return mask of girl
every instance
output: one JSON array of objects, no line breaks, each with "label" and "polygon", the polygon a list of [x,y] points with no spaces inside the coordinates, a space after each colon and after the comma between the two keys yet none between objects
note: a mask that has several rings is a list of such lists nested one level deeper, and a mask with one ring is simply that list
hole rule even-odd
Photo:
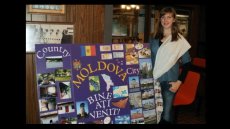
[{"label": "girl", "polygon": [[[161,117],[160,124],[165,123],[173,123],[173,110],[172,112],[174,96],[176,92],[185,78],[189,67],[191,64],[191,59],[188,50],[191,46],[184,37],[180,34],[176,19],[176,13],[175,9],[170,7],[165,7],[160,12],[160,21],[158,25],[158,28],[154,36],[154,38],[150,39],[151,48],[152,56],[152,62],[154,67],[153,72],[153,77],[155,81],[160,83],[163,101],[163,111]],[[179,60],[182,64],[182,71],[179,76]]]}]

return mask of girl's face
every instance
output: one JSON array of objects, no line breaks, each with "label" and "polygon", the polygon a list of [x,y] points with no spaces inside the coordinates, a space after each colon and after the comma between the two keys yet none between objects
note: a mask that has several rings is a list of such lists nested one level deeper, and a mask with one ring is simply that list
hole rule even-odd
[{"label": "girl's face", "polygon": [[162,16],[161,19],[161,25],[162,25],[164,29],[168,29],[172,27],[173,22],[175,22],[175,18],[174,18],[172,13],[164,13],[166,14]]}]

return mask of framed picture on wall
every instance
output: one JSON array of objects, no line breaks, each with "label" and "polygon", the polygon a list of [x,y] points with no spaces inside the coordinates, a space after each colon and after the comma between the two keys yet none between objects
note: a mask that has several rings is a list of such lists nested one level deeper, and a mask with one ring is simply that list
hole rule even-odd
[{"label": "framed picture on wall", "polygon": [[177,15],[178,26],[180,31],[185,38],[188,39],[188,35],[189,21],[189,15]]},{"label": "framed picture on wall", "polygon": [[70,44],[74,42],[74,25],[70,24],[45,24],[26,23],[26,52],[35,52],[35,44]]},{"label": "framed picture on wall", "polygon": [[127,36],[128,34],[127,30],[128,28],[126,24],[119,23],[119,20],[115,18],[114,18],[112,22],[112,36]]},{"label": "framed picture on wall", "polygon": [[176,18],[177,16],[177,19],[179,30],[184,37],[188,40],[190,37],[190,30],[191,22],[192,10],[190,8],[186,8],[178,6],[175,7],[177,13]]},{"label": "framed picture on wall", "polygon": [[60,14],[64,14],[65,12],[65,5],[48,5],[50,4],[44,5],[37,5],[33,4],[35,5],[28,5],[28,12],[31,13],[47,13]]}]

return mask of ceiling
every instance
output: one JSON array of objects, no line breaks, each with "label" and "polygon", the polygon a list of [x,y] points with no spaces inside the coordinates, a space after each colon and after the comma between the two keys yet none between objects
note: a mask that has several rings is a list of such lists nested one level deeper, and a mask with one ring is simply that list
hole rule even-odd
[{"label": "ceiling", "polygon": [[[121,9],[121,5],[113,5],[113,14],[116,15],[125,15],[123,14],[128,15],[134,15],[134,10],[129,10]],[[139,5],[141,10],[142,9],[144,8],[144,5]]]}]

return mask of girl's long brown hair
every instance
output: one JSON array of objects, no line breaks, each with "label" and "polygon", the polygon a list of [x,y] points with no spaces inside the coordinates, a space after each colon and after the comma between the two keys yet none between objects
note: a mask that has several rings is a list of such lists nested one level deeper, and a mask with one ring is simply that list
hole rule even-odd
[{"label": "girl's long brown hair", "polygon": [[163,8],[160,12],[160,16],[158,24],[157,30],[154,36],[156,39],[162,39],[163,37],[163,26],[161,24],[161,17],[165,15],[167,13],[172,13],[172,15],[175,20],[176,21],[172,23],[172,29],[171,27],[172,37],[172,41],[177,41],[180,36],[179,35],[180,32],[179,29],[176,18],[176,12],[174,8],[170,7],[167,7]]}]

